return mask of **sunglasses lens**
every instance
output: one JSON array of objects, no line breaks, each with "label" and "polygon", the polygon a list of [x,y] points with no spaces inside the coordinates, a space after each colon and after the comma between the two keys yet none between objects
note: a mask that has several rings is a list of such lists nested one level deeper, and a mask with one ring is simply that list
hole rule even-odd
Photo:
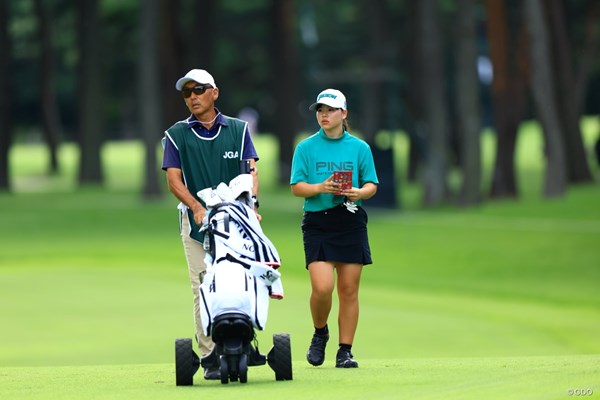
[{"label": "sunglasses lens", "polygon": [[183,88],[181,91],[182,96],[185,98],[189,98],[191,95],[193,93],[199,96],[200,95],[204,94],[207,89],[211,88],[212,87],[208,86],[199,85],[192,88]]}]

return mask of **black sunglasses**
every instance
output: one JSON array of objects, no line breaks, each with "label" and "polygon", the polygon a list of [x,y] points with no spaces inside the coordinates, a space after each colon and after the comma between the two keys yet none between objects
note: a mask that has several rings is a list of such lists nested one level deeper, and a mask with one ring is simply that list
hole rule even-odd
[{"label": "black sunglasses", "polygon": [[197,95],[201,95],[205,93],[206,90],[212,88],[212,86],[210,85],[198,85],[191,88],[183,88],[181,91],[183,98],[189,98],[191,95],[193,93]]}]

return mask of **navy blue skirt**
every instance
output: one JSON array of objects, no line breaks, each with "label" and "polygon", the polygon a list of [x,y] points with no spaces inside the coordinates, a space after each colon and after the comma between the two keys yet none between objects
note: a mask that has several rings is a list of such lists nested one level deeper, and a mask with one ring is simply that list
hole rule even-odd
[{"label": "navy blue skirt", "polygon": [[358,207],[355,214],[349,211],[342,205],[330,209],[317,212],[305,212],[302,221],[302,227],[306,266],[315,261],[335,261],[345,263],[355,263],[363,265],[372,264],[371,254],[367,231],[368,215],[362,207]]}]

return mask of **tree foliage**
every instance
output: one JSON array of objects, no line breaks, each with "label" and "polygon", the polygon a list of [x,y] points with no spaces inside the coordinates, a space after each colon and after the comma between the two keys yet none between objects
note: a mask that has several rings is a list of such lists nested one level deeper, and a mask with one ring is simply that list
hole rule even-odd
[{"label": "tree foliage", "polygon": [[[491,126],[497,134],[496,162],[488,195],[495,197],[518,197],[514,158],[518,128],[523,119],[534,117],[543,125],[547,165],[545,196],[561,196],[569,183],[593,182],[578,123],[583,114],[599,114],[600,84],[598,2],[589,0],[565,1],[471,0],[360,0],[154,0],[150,3],[139,0],[6,0],[0,8],[2,66],[0,80],[3,89],[0,104],[0,189],[10,189],[7,156],[10,143],[40,131],[52,154],[60,141],[77,141],[80,149],[79,183],[102,184],[101,146],[108,139],[141,138],[147,147],[146,192],[156,192],[155,158],[151,149],[168,126],[188,114],[173,83],[191,68],[205,68],[212,72],[222,92],[217,105],[223,113],[234,116],[248,106],[258,112],[258,133],[272,133],[279,138],[280,183],[286,183],[295,136],[318,129],[314,117],[307,109],[317,93],[328,86],[342,90],[348,98],[352,130],[376,146],[378,131],[405,132],[411,142],[409,179],[422,182],[425,206],[434,206],[458,200],[470,206],[485,198],[478,142],[481,126]],[[463,177],[460,187],[451,186],[448,179],[454,169]],[[493,68],[493,79],[488,80],[481,67],[487,59]],[[386,180],[398,179],[393,170]]]}]

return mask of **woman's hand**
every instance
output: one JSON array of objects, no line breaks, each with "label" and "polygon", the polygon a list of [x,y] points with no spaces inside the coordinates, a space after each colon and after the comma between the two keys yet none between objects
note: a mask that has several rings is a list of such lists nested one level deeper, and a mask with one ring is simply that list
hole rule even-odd
[{"label": "woman's hand", "polygon": [[321,188],[320,193],[326,194],[329,193],[333,193],[337,195],[339,194],[340,187],[341,185],[340,184],[333,181],[333,175],[331,175],[331,176],[321,183]]},{"label": "woman's hand", "polygon": [[370,198],[376,193],[377,189],[377,185],[370,182],[366,182],[362,188],[357,188],[353,187],[348,189],[341,192],[341,195],[346,196],[350,201],[355,202],[359,200],[365,200]]},{"label": "woman's hand", "polygon": [[361,194],[361,189],[354,187],[341,191],[341,195],[344,196],[350,200],[350,201],[355,202],[361,199],[362,199]]}]

